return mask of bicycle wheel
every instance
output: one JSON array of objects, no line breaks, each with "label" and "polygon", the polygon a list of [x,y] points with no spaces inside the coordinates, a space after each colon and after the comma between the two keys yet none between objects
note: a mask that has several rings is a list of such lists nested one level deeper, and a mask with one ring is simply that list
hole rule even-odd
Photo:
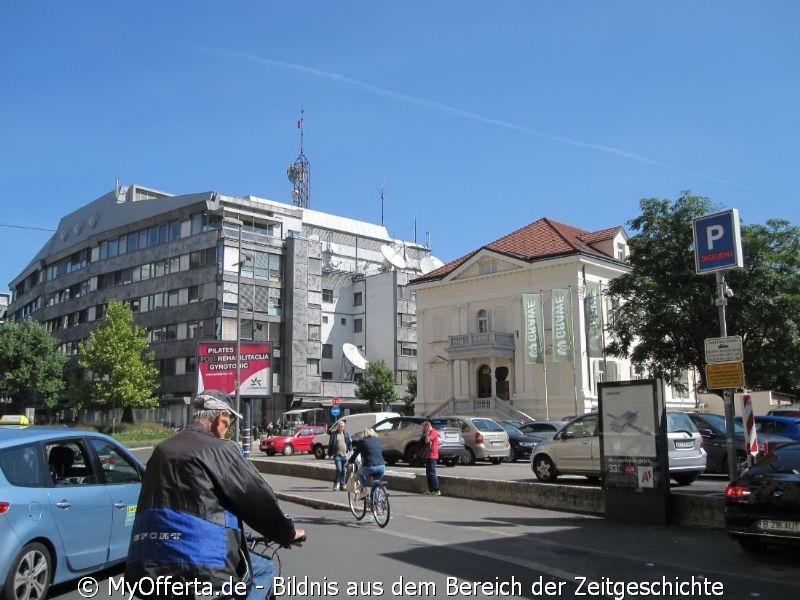
[{"label": "bicycle wheel", "polygon": [[382,528],[388,524],[390,517],[390,504],[387,490],[382,486],[375,486],[372,490],[372,512],[376,523]]},{"label": "bicycle wheel", "polygon": [[356,485],[356,490],[352,492],[348,491],[348,502],[350,510],[354,517],[359,521],[363,519],[366,513],[367,498],[360,498],[360,488]]}]

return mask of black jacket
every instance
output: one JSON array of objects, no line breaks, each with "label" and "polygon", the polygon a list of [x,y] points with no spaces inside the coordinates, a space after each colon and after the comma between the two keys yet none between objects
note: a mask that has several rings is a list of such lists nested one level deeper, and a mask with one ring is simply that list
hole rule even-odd
[{"label": "black jacket", "polygon": [[125,573],[126,580],[132,584],[143,577],[156,578],[160,575],[171,575],[174,580],[206,582],[216,588],[232,578],[235,583],[244,576],[249,563],[242,527],[242,520],[266,538],[287,545],[294,539],[293,521],[283,513],[271,488],[241,454],[237,445],[231,441],[220,439],[200,424],[193,423],[182,431],[157,445],[148,463],[139,498]]}]

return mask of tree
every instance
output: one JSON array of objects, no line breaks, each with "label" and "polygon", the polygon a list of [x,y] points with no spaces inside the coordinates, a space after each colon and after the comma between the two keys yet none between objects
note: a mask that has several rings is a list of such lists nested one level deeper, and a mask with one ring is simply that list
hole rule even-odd
[{"label": "tree", "polygon": [[415,409],[415,402],[417,394],[417,371],[410,371],[408,374],[408,379],[406,395],[403,397],[404,413],[408,415],[414,415]]},{"label": "tree", "polygon": [[104,322],[91,332],[86,342],[79,345],[79,365],[91,372],[90,401],[97,403],[104,403],[109,408],[157,407],[158,403],[154,395],[157,385],[158,371],[154,365],[154,353],[149,349],[145,328],[134,325],[132,311],[120,301],[112,301],[108,305]]},{"label": "tree", "polygon": [[393,373],[387,366],[383,360],[377,361],[370,361],[365,370],[363,378],[357,382],[356,387],[355,394],[357,398],[368,400],[370,412],[375,410],[376,405],[380,406],[394,402],[397,398],[394,383]]},{"label": "tree", "polygon": [[[629,239],[631,272],[610,281],[608,295],[616,309],[608,326],[612,339],[605,351],[613,356],[629,356],[634,363],[642,366],[651,374],[678,388],[682,387],[682,371],[694,366],[701,379],[700,388],[705,388],[705,339],[720,336],[719,310],[714,301],[716,294],[715,276],[695,274],[692,219],[720,210],[708,199],[685,192],[676,200],[643,199],[640,203],[642,214],[629,222],[629,228],[637,233]],[[783,221],[769,221],[767,225],[742,226],[742,236],[745,268],[730,270],[725,279],[735,293],[726,306],[727,334],[743,336],[745,370],[748,387],[755,389],[773,389],[791,393],[800,390],[800,374],[796,365],[800,359],[800,295],[798,291],[798,267],[800,263],[800,230]]]},{"label": "tree", "polygon": [[0,326],[0,396],[10,397],[14,400],[15,410],[20,411],[24,406],[41,404],[46,408],[53,408],[59,400],[64,386],[63,374],[66,357],[57,350],[58,343],[40,323],[32,319],[27,319],[19,323],[6,322]]}]

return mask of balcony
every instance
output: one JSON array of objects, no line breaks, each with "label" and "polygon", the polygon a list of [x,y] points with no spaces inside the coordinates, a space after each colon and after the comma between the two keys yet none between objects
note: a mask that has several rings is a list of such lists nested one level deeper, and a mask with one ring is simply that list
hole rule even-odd
[{"label": "balcony", "polygon": [[483,333],[473,333],[448,336],[448,344],[446,349],[451,359],[489,358],[493,356],[499,358],[513,358],[515,350],[515,337],[513,333],[497,332],[492,331]]}]

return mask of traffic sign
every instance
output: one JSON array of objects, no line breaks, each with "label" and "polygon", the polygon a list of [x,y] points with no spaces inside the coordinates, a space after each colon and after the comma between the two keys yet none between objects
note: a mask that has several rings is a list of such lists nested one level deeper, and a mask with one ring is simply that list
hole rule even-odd
[{"label": "traffic sign", "polygon": [[743,412],[743,420],[745,428],[747,452],[753,456],[758,454],[757,434],[755,426],[750,394],[742,394]]},{"label": "traffic sign", "polygon": [[743,362],[732,362],[730,363],[706,364],[706,388],[713,389],[740,388],[745,386]]},{"label": "traffic sign", "polygon": [[341,401],[340,398],[341,397],[336,396],[334,397],[332,397],[332,402],[331,400],[332,406],[339,406]]},{"label": "traffic sign", "polygon": [[729,337],[709,338],[705,338],[705,354],[706,362],[710,364],[737,362],[743,362],[742,340],[741,336],[727,336]]},{"label": "traffic sign", "polygon": [[728,270],[743,267],[743,260],[738,209],[731,209],[727,211],[704,216],[693,219],[693,230],[696,272],[702,274]]},{"label": "traffic sign", "polygon": [[338,417],[341,411],[340,407],[338,406],[332,406],[330,410],[332,416],[337,417]]}]

